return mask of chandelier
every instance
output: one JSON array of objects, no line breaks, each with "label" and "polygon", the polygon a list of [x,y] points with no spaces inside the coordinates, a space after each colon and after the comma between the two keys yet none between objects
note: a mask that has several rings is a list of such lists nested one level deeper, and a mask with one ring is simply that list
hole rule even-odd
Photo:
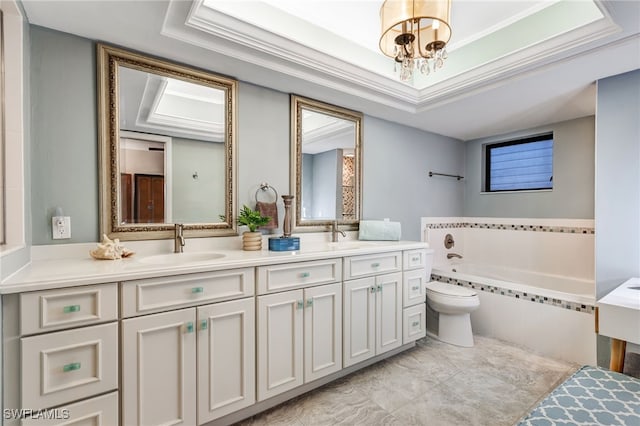
[{"label": "chandelier", "polygon": [[394,70],[396,65],[400,66],[400,80],[405,81],[412,80],[414,68],[427,75],[442,67],[447,57],[446,46],[451,37],[450,16],[450,0],[385,0],[380,9],[381,27],[381,35],[379,45],[382,52],[395,60]]}]

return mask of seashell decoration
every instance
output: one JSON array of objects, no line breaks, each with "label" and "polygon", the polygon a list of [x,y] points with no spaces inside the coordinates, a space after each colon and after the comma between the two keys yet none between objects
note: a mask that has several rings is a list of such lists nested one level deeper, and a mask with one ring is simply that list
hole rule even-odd
[{"label": "seashell decoration", "polygon": [[103,238],[101,243],[99,243],[96,249],[90,251],[90,255],[95,259],[106,260],[112,260],[124,258],[134,255],[134,252],[128,249],[121,245],[119,239],[110,240],[106,235],[107,234],[103,234]]}]

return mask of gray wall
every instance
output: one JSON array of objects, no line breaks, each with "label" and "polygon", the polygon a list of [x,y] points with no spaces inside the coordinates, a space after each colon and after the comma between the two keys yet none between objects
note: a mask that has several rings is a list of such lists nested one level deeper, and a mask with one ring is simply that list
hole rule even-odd
[{"label": "gray wall", "polygon": [[[510,134],[474,140],[466,142],[466,157],[464,215],[470,217],[567,218],[593,219],[594,215],[594,163],[595,117],[584,117],[543,127],[525,130]],[[483,144],[514,139],[542,133],[552,131],[554,135],[553,180],[553,190],[536,192],[489,193],[481,193],[482,183],[482,148]]]},{"label": "gray wall", "polygon": [[596,276],[597,296],[602,297],[626,279],[633,276],[640,276],[640,70],[598,81],[596,156],[596,256]]},{"label": "gray wall", "polygon": [[[597,298],[601,298],[628,278],[640,276],[640,122],[640,70],[598,81],[596,135],[596,185],[595,220],[597,232],[595,241],[596,279],[596,290]],[[608,367],[610,351],[609,339],[603,336],[598,337],[598,362],[600,366]]]},{"label": "gray wall", "polygon": [[[97,241],[99,229],[98,219],[97,118],[95,45],[91,41],[31,25],[31,166],[32,188],[31,200],[33,241],[34,245],[77,242]],[[61,207],[66,215],[71,217],[71,240],[52,240],[51,229],[51,217],[55,207]]]},{"label": "gray wall", "polygon": [[[31,126],[33,137],[32,156],[33,202],[33,244],[44,244],[98,241],[99,235],[96,98],[95,42],[86,39],[31,25],[32,47],[31,51],[32,117]],[[426,174],[429,167],[442,168],[455,173],[461,172],[464,152],[462,142],[375,118],[364,116],[363,213],[365,218],[389,217],[403,222],[403,239],[420,239],[420,217],[426,215],[461,215],[463,186],[454,180],[429,179]],[[290,193],[289,178],[290,131],[289,126],[289,94],[241,82],[238,91],[238,204],[254,206],[256,192],[261,182],[267,182],[278,190],[279,195]],[[50,220],[51,211],[58,205],[71,217],[72,240],[51,240]],[[283,210],[279,201],[281,224]]]},{"label": "gray wall", "polygon": [[426,132],[365,115],[363,125],[363,219],[381,219],[385,218],[402,223],[402,239],[413,240],[420,240],[420,217],[425,216],[461,216],[463,209],[463,183],[451,178],[428,177],[429,170],[452,174],[463,174],[464,143],[448,137]]},{"label": "gray wall", "polygon": [[[172,206],[173,222],[182,223],[215,222],[219,220],[219,215],[225,215],[225,186],[224,182],[225,176],[225,147],[223,143],[219,143],[178,138],[172,138]],[[193,178],[194,173],[198,173],[198,179]]]}]

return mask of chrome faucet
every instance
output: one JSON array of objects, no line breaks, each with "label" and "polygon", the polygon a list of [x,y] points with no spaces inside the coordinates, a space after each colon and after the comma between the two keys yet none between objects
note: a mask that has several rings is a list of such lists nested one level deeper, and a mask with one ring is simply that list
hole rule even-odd
[{"label": "chrome faucet", "polygon": [[182,253],[185,245],[185,240],[183,234],[183,229],[184,225],[182,224],[175,224],[174,233],[174,253]]},{"label": "chrome faucet", "polygon": [[332,242],[336,242],[338,241],[338,237],[337,234],[339,233],[344,237],[346,237],[346,233],[345,232],[338,229],[338,227],[337,220],[332,222],[332,227],[331,231],[332,237]]},{"label": "chrome faucet", "polygon": [[457,258],[461,259],[464,258],[460,255],[456,253],[447,253],[447,259]]}]

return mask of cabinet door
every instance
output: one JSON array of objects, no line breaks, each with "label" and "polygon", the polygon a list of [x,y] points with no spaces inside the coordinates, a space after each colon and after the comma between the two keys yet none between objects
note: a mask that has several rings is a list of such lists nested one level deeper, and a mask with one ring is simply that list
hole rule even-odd
[{"label": "cabinet door", "polygon": [[311,288],[305,289],[304,340],[305,344],[304,357],[304,381],[308,382],[338,371],[342,368],[342,283],[335,283]]},{"label": "cabinet door", "polygon": [[376,351],[375,336],[375,302],[376,290],[374,277],[344,281],[344,303],[343,308],[344,332],[343,336],[344,354],[343,362],[345,367],[358,363],[374,356]]},{"label": "cabinet door", "polygon": [[398,347],[402,345],[402,273],[395,273],[375,277],[376,285],[376,355]]},{"label": "cabinet door", "polygon": [[254,298],[250,298],[204,306],[197,309],[198,325],[198,337],[197,341],[198,353],[198,424],[202,424],[251,405],[255,402],[255,305]]},{"label": "cabinet door", "polygon": [[195,328],[196,312],[195,308],[181,310],[122,320],[122,420],[124,425],[196,425],[196,337]]},{"label": "cabinet door", "polygon": [[263,400],[303,384],[303,289],[291,291],[258,297],[258,333],[257,337],[258,351],[258,371],[257,394],[259,402]]}]

